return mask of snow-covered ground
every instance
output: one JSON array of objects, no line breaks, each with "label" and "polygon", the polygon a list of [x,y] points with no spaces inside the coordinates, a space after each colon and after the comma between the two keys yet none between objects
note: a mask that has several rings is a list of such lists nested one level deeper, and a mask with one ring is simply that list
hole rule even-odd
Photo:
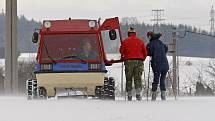
[{"label": "snow-covered ground", "polygon": [[[37,100],[28,101],[25,97],[8,97],[0,96],[0,121],[215,121],[214,111],[215,107],[215,97],[178,97],[176,101],[173,97],[167,97],[167,101],[161,101],[158,96],[158,100],[154,102],[147,101],[145,96],[141,102],[133,101],[129,102],[124,100],[124,97],[117,97],[117,101],[111,101],[87,99],[61,99]],[[210,80],[210,77],[203,71],[207,66],[210,60],[211,59],[197,58],[187,58],[183,57],[178,59],[180,60],[179,65],[180,85],[181,87],[192,81],[196,81],[198,73],[202,70],[203,80]],[[107,68],[108,70],[108,75],[116,78],[118,86],[119,84],[120,86],[122,68],[121,70],[122,63],[119,63]],[[148,57],[145,62],[145,79],[147,78],[148,72]],[[29,57],[36,57],[31,55],[25,56],[27,57],[23,56],[19,59],[30,61]],[[189,60],[192,64],[188,66],[187,63]],[[118,55],[113,55],[114,57],[118,57]],[[122,81],[125,82],[125,76]],[[3,66],[3,61],[0,62]],[[144,80],[144,73],[143,78]]]},{"label": "snow-covered ground", "polygon": [[[179,66],[179,71],[178,69],[179,75],[179,85],[181,93],[186,93],[188,92],[190,87],[192,88],[192,94],[195,90],[195,84],[196,82],[201,80],[203,83],[208,84],[214,82],[215,82],[215,78],[210,76],[207,72],[209,63],[212,60],[209,58],[205,58],[187,57],[180,57],[178,58],[179,62],[178,64]],[[125,76],[124,69],[122,70],[122,63],[116,63],[109,67],[107,67],[108,72],[107,75],[115,78],[116,79],[117,87],[118,85],[117,89],[120,89],[122,76],[122,72],[123,72],[123,86],[125,86]],[[149,57],[147,57],[144,63],[144,71],[142,76],[143,82],[143,84],[147,85],[148,76],[149,72]],[[21,53],[21,54],[18,59],[20,61],[32,61],[36,59],[36,53]],[[120,59],[120,54],[109,54],[107,55],[108,59]],[[170,67],[172,67],[172,57],[168,57]],[[4,66],[4,59],[0,59],[0,65],[1,67]],[[150,72],[150,83],[152,82],[153,74],[151,69]]]},{"label": "snow-covered ground", "polygon": [[[19,57],[18,56],[18,61],[32,61],[36,59],[37,54],[35,53],[21,53]],[[4,66],[5,64],[5,59],[0,59],[0,66]]]},{"label": "snow-covered ground", "polygon": [[83,99],[62,99],[38,100],[28,101],[23,97],[0,97],[0,108],[1,106],[0,115],[0,121],[214,121],[215,119],[214,113],[215,101],[215,97],[179,97],[177,101],[172,98],[168,98],[168,101],[163,102],[159,100],[154,102],[144,100],[140,102],[134,101],[129,102],[124,100],[108,101],[101,100]]}]

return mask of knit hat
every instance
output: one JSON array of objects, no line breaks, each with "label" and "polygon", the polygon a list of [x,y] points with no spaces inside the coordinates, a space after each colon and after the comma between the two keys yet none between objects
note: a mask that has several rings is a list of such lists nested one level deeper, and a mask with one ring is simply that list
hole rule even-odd
[{"label": "knit hat", "polygon": [[136,33],[135,29],[132,27],[131,26],[128,30],[128,33]]},{"label": "knit hat", "polygon": [[148,39],[150,35],[151,36],[151,38],[154,33],[155,32],[149,31],[148,33],[147,31],[147,35]]}]

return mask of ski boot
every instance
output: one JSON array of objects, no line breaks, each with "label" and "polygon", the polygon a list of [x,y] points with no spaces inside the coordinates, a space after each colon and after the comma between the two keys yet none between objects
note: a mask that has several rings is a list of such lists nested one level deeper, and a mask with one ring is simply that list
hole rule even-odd
[{"label": "ski boot", "polygon": [[161,100],[165,101],[166,100],[166,96],[165,91],[161,91]]},{"label": "ski boot", "polygon": [[141,88],[137,88],[136,91],[136,100],[141,101],[142,98],[140,94],[141,94],[142,89]]},{"label": "ski boot", "polygon": [[151,100],[154,101],[156,100],[157,92],[156,91],[152,91],[152,96]]},{"label": "ski boot", "polygon": [[132,101],[132,93],[133,92],[129,91],[127,92],[128,96],[127,100],[128,98],[128,101]]},{"label": "ski boot", "polygon": [[141,95],[140,94],[136,94],[136,99],[137,101],[141,101],[142,99]]},{"label": "ski boot", "polygon": [[132,96],[128,96],[127,100],[128,98],[128,101],[132,101]]}]

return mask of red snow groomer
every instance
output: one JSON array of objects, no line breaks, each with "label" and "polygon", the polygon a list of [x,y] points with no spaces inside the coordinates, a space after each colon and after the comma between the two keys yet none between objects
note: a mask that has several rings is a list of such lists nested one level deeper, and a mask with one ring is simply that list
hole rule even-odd
[{"label": "red snow groomer", "polygon": [[44,21],[42,26],[39,30],[34,32],[32,40],[33,43],[38,43],[37,63],[35,67],[35,71],[36,79],[31,79],[26,81],[27,99],[54,97],[62,92],[67,94],[90,96],[105,99],[115,99],[115,82],[114,78],[105,76],[107,71],[105,66],[109,66],[112,64],[107,59],[105,49],[109,47],[103,45],[109,41],[121,41],[121,36],[119,22],[118,17],[106,19],[101,25],[100,20],[80,19],[56,20],[48,20]]}]

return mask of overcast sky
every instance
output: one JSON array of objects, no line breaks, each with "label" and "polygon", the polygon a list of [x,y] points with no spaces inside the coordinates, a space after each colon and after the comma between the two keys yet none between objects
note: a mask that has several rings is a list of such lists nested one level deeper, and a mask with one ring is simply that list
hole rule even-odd
[{"label": "overcast sky", "polygon": [[[45,19],[65,19],[70,17],[73,18],[92,18],[96,19],[100,17],[104,18],[117,16],[122,17],[137,17],[141,21],[151,24],[152,14],[152,9],[165,9],[164,13],[165,23],[170,23],[179,24],[179,23],[192,25],[193,26],[200,27],[203,29],[209,30],[209,18],[210,20],[209,12],[213,3],[215,6],[215,0],[18,0],[18,15],[24,14],[28,19],[33,19],[41,21]],[[0,0],[0,9],[5,9],[5,0]]]}]

